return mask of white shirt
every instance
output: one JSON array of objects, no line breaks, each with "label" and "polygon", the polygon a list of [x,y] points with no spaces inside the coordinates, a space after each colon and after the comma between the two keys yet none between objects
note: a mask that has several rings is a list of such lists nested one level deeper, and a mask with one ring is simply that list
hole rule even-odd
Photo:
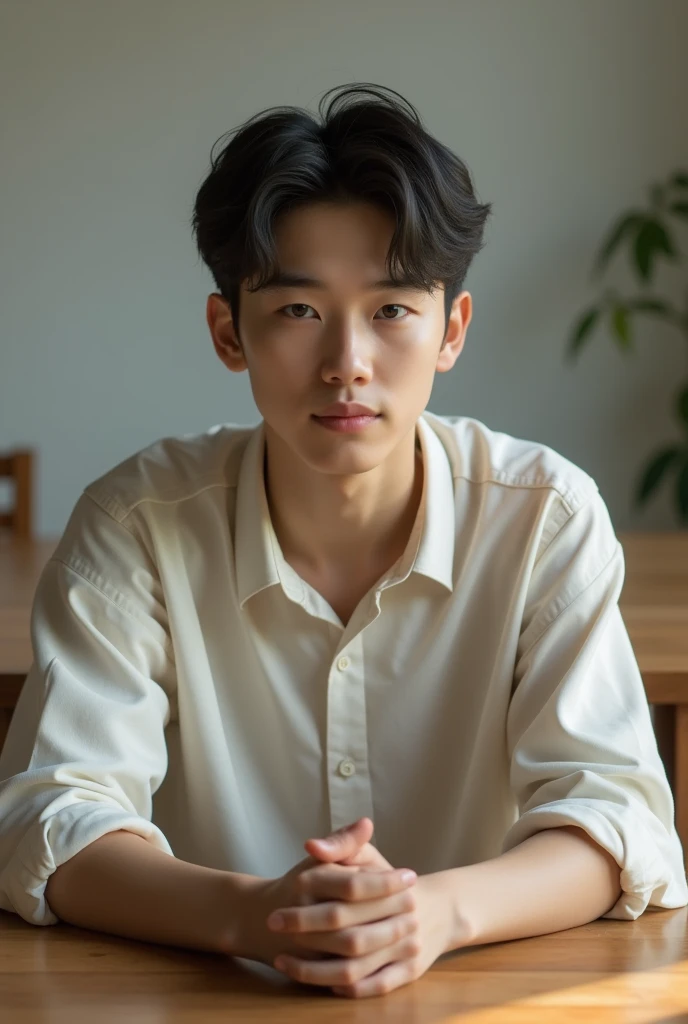
[{"label": "white shirt", "polygon": [[425,874],[494,858],[540,830],[571,823],[582,826],[620,864],[623,893],[605,918],[634,919],[649,905],[673,909],[688,903],[688,894],[671,793],[657,747],[641,676],[617,603],[624,578],[623,552],[596,484],[587,473],[545,445],[495,432],[476,419],[423,412],[416,425],[425,467],[422,501],[405,553],[360,601],[346,628],[325,599],[285,561],[271,523],[263,485],[264,426],[219,425],[200,435],[161,439],[87,485],[39,582],[32,612],[33,663],[13,717],[0,764],[0,907],[41,926],[57,922],[43,892],[53,870],[106,832],[126,828],[173,856],[213,868],[276,878],[306,856],[303,843],[366,815],[374,821],[373,843],[392,864]]}]

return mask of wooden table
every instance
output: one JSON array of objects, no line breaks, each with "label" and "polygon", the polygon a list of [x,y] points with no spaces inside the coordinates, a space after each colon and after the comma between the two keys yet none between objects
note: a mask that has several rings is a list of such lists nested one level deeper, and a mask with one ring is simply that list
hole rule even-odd
[{"label": "wooden table", "polygon": [[8,1024],[154,1024],[195,1024],[260,1022],[412,1024],[611,1024],[655,1024],[688,1020],[688,907],[672,910],[648,910],[634,922],[601,920],[554,934],[457,950],[441,958],[418,980],[383,996],[354,1000],[338,997],[324,988],[297,984],[266,965],[129,940],[61,924],[45,927],[32,926],[16,915],[0,911],[0,1018]]},{"label": "wooden table", "polygon": [[688,859],[688,530],[661,533],[624,532],[619,534],[626,561],[626,577],[619,604],[640,669],[649,703],[653,705],[655,733],[675,799],[677,830]]},{"label": "wooden table", "polygon": [[[620,601],[620,607],[640,668],[649,702],[654,708],[656,735],[675,798],[677,827],[684,849],[688,852],[688,530],[663,533],[619,533],[626,560],[626,577]],[[58,541],[54,538],[28,543],[0,541],[0,676],[7,676],[0,686],[0,743],[21,685],[32,659],[29,631],[31,601],[40,572]]]}]

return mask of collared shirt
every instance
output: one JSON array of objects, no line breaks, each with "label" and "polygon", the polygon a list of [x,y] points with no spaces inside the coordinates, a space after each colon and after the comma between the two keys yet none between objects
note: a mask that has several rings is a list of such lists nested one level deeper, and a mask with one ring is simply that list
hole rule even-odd
[{"label": "collared shirt", "polygon": [[658,752],[642,678],[617,604],[624,577],[624,554],[595,481],[551,447],[494,431],[476,419],[425,413],[416,422],[424,468],[422,500],[404,553],[360,601],[346,626],[325,599],[286,562],[271,522],[264,481],[265,426],[218,425],[203,434],[161,439],[87,485],[39,582],[30,621],[34,656],[0,761],[0,907],[41,926],[58,921],[44,897],[46,882],[54,869],[107,832],[123,829],[139,834],[168,854],[212,868],[277,878],[306,857],[303,843],[368,815],[374,823],[373,843],[391,864],[425,874],[491,859],[545,828],[578,824],[618,861],[623,892],[605,918],[634,919],[648,906],[672,908],[688,904],[688,892],[671,791]]}]

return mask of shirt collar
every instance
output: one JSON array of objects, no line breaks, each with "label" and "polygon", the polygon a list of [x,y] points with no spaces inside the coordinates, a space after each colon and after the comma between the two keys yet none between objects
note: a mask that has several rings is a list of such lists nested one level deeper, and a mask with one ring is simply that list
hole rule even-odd
[{"label": "shirt collar", "polygon": [[[285,560],[272,524],[265,490],[264,471],[265,438],[264,421],[261,421],[251,435],[242,457],[239,473],[234,544],[236,556],[237,595],[241,608],[251,596],[272,585],[281,584],[288,597],[300,604],[304,599],[304,588],[300,577]],[[417,421],[417,436],[420,442],[424,466],[423,492],[416,519],[404,553],[391,570],[390,582],[401,582],[413,571],[437,581],[452,593],[455,540],[455,511],[452,468],[444,446],[423,413]]]}]

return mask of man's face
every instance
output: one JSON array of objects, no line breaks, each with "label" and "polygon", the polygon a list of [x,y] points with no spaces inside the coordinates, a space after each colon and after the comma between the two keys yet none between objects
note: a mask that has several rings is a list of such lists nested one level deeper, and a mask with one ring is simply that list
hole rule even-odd
[{"label": "man's face", "polygon": [[[345,205],[315,204],[285,213],[275,224],[275,238],[281,274],[316,279],[318,284],[277,284],[251,293],[241,284],[239,338],[231,322],[228,303],[215,293],[208,298],[208,322],[219,357],[235,373],[248,368],[254,400],[270,432],[312,468],[324,474],[347,475],[365,472],[380,464],[413,428],[430,397],[435,372],[449,370],[460,353],[471,313],[471,296],[464,291],[454,303],[444,348],[440,353],[444,331],[444,293],[441,284],[432,294],[410,288],[368,287],[386,277],[385,261],[394,226],[391,216],[374,205],[358,203]],[[340,433],[325,428],[313,417],[337,401],[364,403],[380,416],[358,433]]]}]

